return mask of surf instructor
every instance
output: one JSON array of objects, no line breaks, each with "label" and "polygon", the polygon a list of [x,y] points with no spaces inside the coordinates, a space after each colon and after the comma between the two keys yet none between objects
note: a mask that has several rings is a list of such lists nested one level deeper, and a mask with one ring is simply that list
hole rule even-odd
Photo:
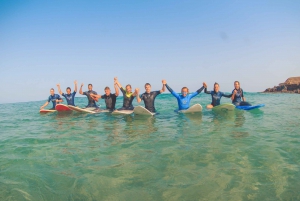
[{"label": "surf instructor", "polygon": [[86,95],[88,99],[88,106],[87,104],[86,108],[93,107],[98,108],[98,106],[96,104],[95,100],[91,95],[91,94],[96,95],[97,95],[97,92],[96,92],[92,90],[93,86],[92,84],[88,84],[88,91],[82,92],[82,88],[84,84],[82,82],[79,93],[82,95]]},{"label": "surf instructor", "polygon": [[165,80],[165,84],[167,88],[176,99],[177,99],[178,103],[179,110],[187,110],[190,106],[190,100],[194,97],[198,95],[204,89],[204,85],[199,89],[196,92],[189,94],[189,89],[187,87],[183,87],[181,90],[181,95],[178,94],[171,89],[169,85],[168,85]]},{"label": "surf instructor", "polygon": [[145,84],[145,88],[146,92],[141,95],[141,96],[137,98],[137,102],[140,103],[142,99],[143,100],[145,105],[145,108],[151,112],[154,113],[156,112],[156,110],[154,106],[154,103],[156,96],[164,92],[166,87],[165,88],[166,82],[166,80],[162,80],[162,85],[163,83],[162,89],[157,91],[152,91],[151,93],[151,85],[148,83]]},{"label": "surf instructor", "polygon": [[67,104],[70,105],[75,106],[74,101],[75,96],[77,92],[77,81],[75,80],[74,82],[75,88],[73,92],[71,94],[71,88],[69,87],[66,88],[66,92],[68,93],[64,94],[66,93],[62,93],[60,86],[60,84],[57,84],[58,90],[61,95],[66,98]]},{"label": "surf instructor", "polygon": [[119,90],[117,85],[116,82],[117,78],[114,78],[114,86],[115,92],[116,93],[112,94],[110,89],[109,87],[105,87],[104,92],[105,90],[105,94],[101,96],[102,95],[97,95],[91,94],[92,97],[97,100],[100,98],[105,100],[106,105],[106,109],[112,112],[114,109],[115,111],[116,98],[117,98],[119,94]]},{"label": "surf instructor", "polygon": [[50,96],[48,97],[48,101],[46,101],[46,103],[42,106],[40,108],[41,110],[45,108],[43,107],[46,107],[51,101],[53,105],[53,107],[49,110],[55,110],[55,107],[57,103],[62,102],[63,102],[63,101],[59,95],[54,93],[54,89],[52,87],[50,90]]},{"label": "surf instructor", "polygon": [[135,92],[132,92],[132,88],[130,84],[126,85],[125,90],[119,82],[116,76],[115,78],[115,82],[116,84],[120,89],[123,94],[123,106],[117,110],[133,110],[134,108],[132,104],[134,98],[137,96],[137,100],[139,97],[138,98],[139,89],[137,88],[136,87]]}]

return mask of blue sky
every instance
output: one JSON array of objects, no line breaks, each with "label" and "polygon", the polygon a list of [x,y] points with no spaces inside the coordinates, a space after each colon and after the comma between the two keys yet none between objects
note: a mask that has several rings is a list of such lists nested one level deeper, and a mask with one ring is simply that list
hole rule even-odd
[{"label": "blue sky", "polygon": [[57,1],[18,1],[0,0],[0,70],[1,74],[0,85],[1,94],[0,103],[40,100],[46,100],[49,94],[49,89],[60,83],[63,90],[68,86],[72,87],[75,79],[80,83],[84,83],[86,89],[88,83],[93,83],[95,92],[102,93],[105,86],[113,87],[113,77],[117,76],[122,85],[130,83],[134,88],[138,87],[143,91],[144,82],[151,82],[153,90],[161,89],[161,80],[166,79],[168,83],[174,90],[179,91],[182,86],[188,86],[191,92],[197,90],[205,80],[211,89],[214,82],[219,82],[222,91],[228,92],[232,90],[234,81],[239,80],[244,91],[252,92],[261,91],[285,81],[288,77],[300,76],[300,1],[233,1],[168,1]]}]

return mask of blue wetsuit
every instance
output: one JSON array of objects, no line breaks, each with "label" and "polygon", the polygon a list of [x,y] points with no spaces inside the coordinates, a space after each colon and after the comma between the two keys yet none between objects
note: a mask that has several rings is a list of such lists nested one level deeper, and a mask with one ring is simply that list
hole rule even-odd
[{"label": "blue wetsuit", "polygon": [[94,107],[98,108],[98,106],[97,106],[95,101],[90,95],[90,93],[92,93],[96,95],[97,95],[97,92],[96,92],[92,90],[84,92],[83,91],[83,95],[86,95],[88,99],[88,105],[85,107]]},{"label": "blue wetsuit", "polygon": [[207,91],[206,87],[204,91],[207,94],[211,94],[212,98],[212,101],[211,105],[215,106],[220,105],[220,101],[222,96],[229,98],[233,95],[232,94],[228,95],[227,95],[222,92],[218,91],[219,92],[211,91]]},{"label": "blue wetsuit", "polygon": [[53,106],[51,109],[52,110],[54,110],[57,103],[56,104],[56,100],[61,100],[61,97],[57,94],[52,95],[54,96],[50,95],[50,97],[49,95],[48,102],[52,102]]},{"label": "blue wetsuit", "polygon": [[180,95],[173,91],[168,85],[167,83],[166,86],[169,91],[170,91],[173,96],[177,99],[178,103],[179,110],[185,110],[189,108],[190,104],[190,100],[201,92],[204,88],[203,86],[195,92],[191,94],[187,94],[185,97],[182,95]]},{"label": "blue wetsuit", "polygon": [[62,96],[66,98],[67,104],[70,105],[75,106],[74,102],[74,98],[76,94],[75,90],[73,93],[68,94],[62,93]]},{"label": "blue wetsuit", "polygon": [[[243,90],[240,88],[235,95],[233,101],[232,99],[232,103],[236,106],[250,106],[251,104],[247,102],[242,101],[242,97],[244,97]],[[231,92],[233,93],[236,89],[235,89]]]}]

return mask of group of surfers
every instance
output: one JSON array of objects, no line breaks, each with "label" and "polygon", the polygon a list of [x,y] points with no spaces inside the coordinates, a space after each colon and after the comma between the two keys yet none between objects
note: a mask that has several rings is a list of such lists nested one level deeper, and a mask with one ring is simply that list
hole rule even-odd
[{"label": "group of surfers", "polygon": [[[251,105],[246,102],[243,91],[240,87],[239,81],[234,81],[234,88],[231,94],[226,94],[218,90],[220,87],[218,83],[214,83],[214,88],[211,92],[207,90],[207,84],[203,81],[203,86],[194,93],[189,93],[189,89],[186,87],[181,88],[181,94],[176,93],[167,83],[166,80],[162,80],[162,89],[157,91],[151,91],[151,85],[148,83],[145,84],[145,92],[139,96],[139,90],[137,87],[132,93],[132,88],[129,83],[125,88],[121,85],[116,76],[114,79],[114,85],[115,93],[111,93],[110,87],[105,87],[104,91],[104,95],[98,95],[97,92],[93,91],[93,85],[88,83],[88,91],[83,92],[82,88],[84,84],[82,83],[80,87],[79,94],[87,96],[88,100],[88,104],[85,108],[95,108],[95,110],[100,110],[96,103],[100,99],[104,99],[106,104],[106,109],[110,111],[114,111],[115,109],[116,100],[119,94],[119,87],[123,95],[123,106],[116,110],[133,110],[134,108],[132,104],[135,96],[139,104],[143,99],[145,106],[145,108],[151,112],[155,113],[156,111],[154,103],[156,96],[164,92],[166,88],[177,99],[178,105],[178,110],[185,110],[189,108],[191,99],[196,96],[204,90],[204,93],[210,94],[212,98],[212,102],[206,106],[209,110],[214,107],[220,105],[220,101],[222,97],[231,98],[233,104],[237,106],[240,105]],[[61,92],[60,84],[57,84],[59,94],[66,99],[68,105],[76,106],[75,105],[74,99],[77,92],[77,81],[74,81],[75,87],[74,91],[72,93],[70,87],[66,87],[66,93]],[[55,110],[55,106],[63,101],[60,95],[56,94],[53,88],[51,88],[49,97],[45,104],[40,108],[41,110],[51,102],[53,103],[53,107],[50,109]]]}]

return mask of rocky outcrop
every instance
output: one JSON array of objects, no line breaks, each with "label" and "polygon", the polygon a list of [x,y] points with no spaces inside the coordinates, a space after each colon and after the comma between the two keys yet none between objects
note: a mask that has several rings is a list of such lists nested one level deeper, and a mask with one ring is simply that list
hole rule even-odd
[{"label": "rocky outcrop", "polygon": [[300,77],[290,77],[283,83],[281,83],[277,86],[272,87],[274,88],[269,88],[264,91],[265,92],[270,92],[289,93],[296,93],[300,94]]}]

